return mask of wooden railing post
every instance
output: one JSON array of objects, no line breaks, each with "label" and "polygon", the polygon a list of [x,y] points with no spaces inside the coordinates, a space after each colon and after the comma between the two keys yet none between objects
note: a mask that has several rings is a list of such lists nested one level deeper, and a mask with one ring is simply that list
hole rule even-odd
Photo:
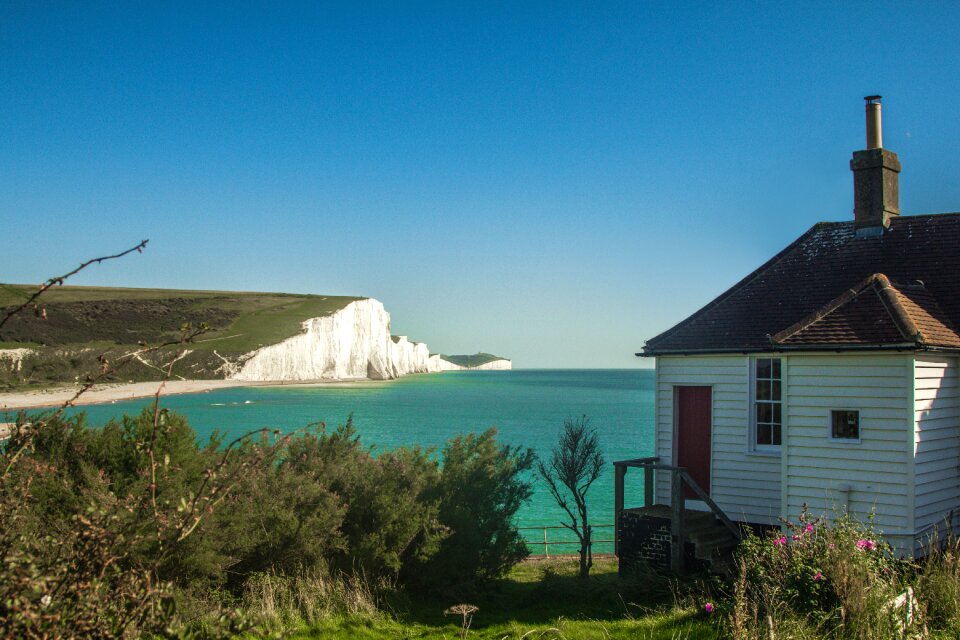
[{"label": "wooden railing post", "polygon": [[654,490],[655,486],[654,473],[653,467],[648,465],[644,467],[644,506],[647,507],[654,505]]},{"label": "wooden railing post", "polygon": [[675,467],[671,472],[671,571],[678,573],[684,571],[684,524],[685,500],[681,475],[681,469]]},{"label": "wooden railing post", "polygon": [[626,465],[615,465],[615,518],[614,523],[615,527],[614,534],[615,541],[614,546],[615,555],[619,555],[619,537],[621,515],[624,509],[624,480],[627,470]]}]

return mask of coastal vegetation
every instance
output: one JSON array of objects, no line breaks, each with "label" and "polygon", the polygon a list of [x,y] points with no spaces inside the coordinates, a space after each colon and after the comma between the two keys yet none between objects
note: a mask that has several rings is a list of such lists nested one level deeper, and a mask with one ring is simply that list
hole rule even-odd
[{"label": "coastal vegetation", "polygon": [[231,613],[250,594],[268,588],[277,593],[327,580],[354,594],[358,584],[378,595],[388,587],[412,593],[474,588],[501,576],[528,553],[510,522],[531,489],[523,476],[533,463],[531,452],[497,443],[494,431],[452,438],[438,453],[418,448],[379,452],[376,456],[360,445],[351,421],[331,430],[320,424],[286,435],[265,432],[228,443],[217,435],[202,447],[184,418],[158,409],[92,429],[82,417],[21,420],[0,456],[3,474],[0,484],[0,562],[0,617],[9,633],[17,637],[115,635],[131,632],[235,632],[247,623],[243,611]]}]

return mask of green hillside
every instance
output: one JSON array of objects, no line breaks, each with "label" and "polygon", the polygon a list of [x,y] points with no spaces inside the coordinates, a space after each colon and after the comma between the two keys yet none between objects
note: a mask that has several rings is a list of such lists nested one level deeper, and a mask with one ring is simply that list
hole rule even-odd
[{"label": "green hillside", "polygon": [[[188,378],[223,377],[216,371],[223,363],[222,357],[236,356],[300,333],[302,322],[308,318],[328,315],[361,298],[351,297],[266,293],[65,286],[50,289],[39,301],[46,313],[45,320],[28,311],[14,316],[0,331],[0,348],[41,347],[22,362],[18,373],[0,365],[0,386],[12,387],[40,385],[72,380],[96,368],[96,356],[105,351],[116,356],[129,351],[140,341],[155,344],[177,339],[184,323],[209,325],[210,329],[189,347],[194,351],[178,365],[178,374]],[[0,285],[0,314],[25,301],[37,287],[28,285]],[[147,366],[126,369],[121,376],[126,379],[156,379],[157,372]]]},{"label": "green hillside", "polygon": [[506,360],[506,358],[487,353],[478,353],[471,355],[440,355],[443,359],[454,364],[465,367],[475,367],[483,365],[496,360]]}]

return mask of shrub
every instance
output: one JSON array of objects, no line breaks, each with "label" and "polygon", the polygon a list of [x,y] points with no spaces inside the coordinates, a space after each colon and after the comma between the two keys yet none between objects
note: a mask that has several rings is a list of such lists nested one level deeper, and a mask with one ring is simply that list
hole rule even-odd
[{"label": "shrub", "polygon": [[437,465],[419,448],[385,452],[376,457],[360,445],[352,422],[349,418],[346,424],[329,433],[306,434],[292,440],[279,472],[291,475],[294,484],[311,482],[321,484],[336,498],[336,508],[342,512],[337,543],[331,546],[328,558],[334,568],[346,571],[361,571],[376,576],[397,574],[405,562],[430,555],[443,534],[438,521],[436,500],[426,495],[438,477]]},{"label": "shrub", "polygon": [[407,574],[407,580],[421,587],[442,588],[447,585],[486,580],[504,575],[511,567],[529,555],[526,544],[512,523],[517,511],[532,494],[531,484],[526,480],[526,474],[532,467],[535,459],[532,450],[497,444],[495,429],[491,428],[479,435],[471,434],[450,439],[442,450],[442,471],[433,494],[439,500],[439,520],[449,531],[449,536],[440,543],[439,551],[427,562],[416,566],[415,574]]},{"label": "shrub", "polygon": [[804,629],[815,636],[838,634],[843,637],[862,638],[890,637],[900,631],[888,603],[903,590],[903,565],[895,559],[889,546],[869,524],[864,525],[843,514],[831,524],[810,518],[805,509],[797,523],[786,522],[783,530],[770,532],[763,536],[749,535],[742,544],[738,558],[740,577],[735,587],[730,620],[732,635],[737,638],[767,637],[772,627]]}]

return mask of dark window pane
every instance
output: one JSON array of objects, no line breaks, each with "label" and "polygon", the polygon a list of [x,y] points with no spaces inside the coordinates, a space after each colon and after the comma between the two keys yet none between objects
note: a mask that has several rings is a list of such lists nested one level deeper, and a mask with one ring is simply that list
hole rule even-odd
[{"label": "dark window pane", "polygon": [[781,359],[773,359],[771,367],[772,371],[771,377],[779,380],[781,377]]},{"label": "dark window pane", "polygon": [[759,380],[759,378],[765,378],[769,379],[771,372],[771,359],[758,359],[756,362],[757,371],[756,372],[756,376]]},{"label": "dark window pane", "polygon": [[771,437],[771,425],[767,424],[757,424],[757,443],[762,445],[767,444],[772,444]]},{"label": "dark window pane", "polygon": [[770,381],[766,380],[757,380],[757,393],[756,400],[771,400],[771,385]]},{"label": "dark window pane", "polygon": [[771,422],[772,416],[771,405],[768,403],[757,403],[757,423],[767,423]]},{"label": "dark window pane", "polygon": [[770,383],[771,385],[771,399],[775,401],[781,401],[781,382],[777,381],[774,381]]},{"label": "dark window pane", "polygon": [[781,425],[777,424],[771,426],[771,443],[775,445],[781,445]]},{"label": "dark window pane", "polygon": [[781,404],[777,403],[771,405],[772,409],[772,418],[771,422],[777,423],[778,424],[782,422],[781,415]]},{"label": "dark window pane", "polygon": [[831,414],[832,429],[831,430],[833,438],[844,439],[859,439],[859,411],[833,410]]}]

